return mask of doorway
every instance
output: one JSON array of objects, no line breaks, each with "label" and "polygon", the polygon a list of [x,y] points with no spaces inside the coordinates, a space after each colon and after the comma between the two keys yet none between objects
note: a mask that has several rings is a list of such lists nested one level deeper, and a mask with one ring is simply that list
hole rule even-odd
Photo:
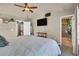
[{"label": "doorway", "polygon": [[72,20],[73,16],[65,16],[61,18],[61,45],[62,49],[61,47],[62,51],[63,52],[67,55],[71,55],[72,57],[73,53],[73,46],[72,33]]},{"label": "doorway", "polygon": [[17,25],[18,29],[17,27],[18,33],[17,31],[17,36],[22,36],[23,34],[23,22],[17,22],[18,27]]}]

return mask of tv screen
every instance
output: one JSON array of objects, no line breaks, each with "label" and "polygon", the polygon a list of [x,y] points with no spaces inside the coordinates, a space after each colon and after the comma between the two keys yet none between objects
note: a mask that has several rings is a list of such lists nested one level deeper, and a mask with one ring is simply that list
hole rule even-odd
[{"label": "tv screen", "polygon": [[47,18],[42,18],[44,19],[38,19],[37,22],[37,26],[46,26],[47,24]]}]

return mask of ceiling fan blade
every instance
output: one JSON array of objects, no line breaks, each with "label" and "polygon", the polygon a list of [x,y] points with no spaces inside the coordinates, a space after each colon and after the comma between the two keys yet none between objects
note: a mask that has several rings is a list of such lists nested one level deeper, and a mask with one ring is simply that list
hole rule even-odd
[{"label": "ceiling fan blade", "polygon": [[31,9],[35,9],[39,7],[36,6],[32,6],[34,7],[28,7]]},{"label": "ceiling fan blade", "polygon": [[24,12],[25,10],[26,9],[21,10]]},{"label": "ceiling fan blade", "polygon": [[13,5],[24,8],[24,6],[19,5],[15,4]]},{"label": "ceiling fan blade", "polygon": [[31,11],[30,9],[29,11],[33,13],[32,9]]},{"label": "ceiling fan blade", "polygon": [[23,3],[26,5],[28,5],[28,3]]}]

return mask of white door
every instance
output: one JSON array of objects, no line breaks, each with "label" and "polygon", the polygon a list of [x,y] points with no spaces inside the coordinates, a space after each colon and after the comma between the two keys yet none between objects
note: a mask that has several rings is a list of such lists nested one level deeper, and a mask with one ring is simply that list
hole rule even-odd
[{"label": "white door", "polygon": [[24,35],[30,35],[30,29],[31,25],[30,27],[30,22],[24,22]]}]

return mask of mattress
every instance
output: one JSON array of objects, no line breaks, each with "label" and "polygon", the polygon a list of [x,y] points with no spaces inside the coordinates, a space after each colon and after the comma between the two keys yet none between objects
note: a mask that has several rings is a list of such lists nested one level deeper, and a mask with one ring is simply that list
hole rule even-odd
[{"label": "mattress", "polygon": [[8,46],[1,48],[0,49],[0,55],[7,56],[56,56],[61,55],[61,51],[56,41],[52,39],[44,38],[32,36],[22,36],[20,37],[19,37],[15,39],[10,42],[9,46]]},{"label": "mattress", "polygon": [[[18,47],[20,48],[21,46],[23,47],[19,50],[18,48],[18,52],[20,52],[20,53],[16,54],[19,55],[19,54],[24,55],[23,54],[26,55],[31,56],[29,55],[34,56],[54,56],[61,55],[61,51],[56,41],[52,39],[45,38],[32,36],[22,36],[24,37],[19,37],[18,39],[19,41],[18,42],[22,45]],[[21,54],[20,50],[21,51],[25,51],[23,52],[25,53]]]}]

